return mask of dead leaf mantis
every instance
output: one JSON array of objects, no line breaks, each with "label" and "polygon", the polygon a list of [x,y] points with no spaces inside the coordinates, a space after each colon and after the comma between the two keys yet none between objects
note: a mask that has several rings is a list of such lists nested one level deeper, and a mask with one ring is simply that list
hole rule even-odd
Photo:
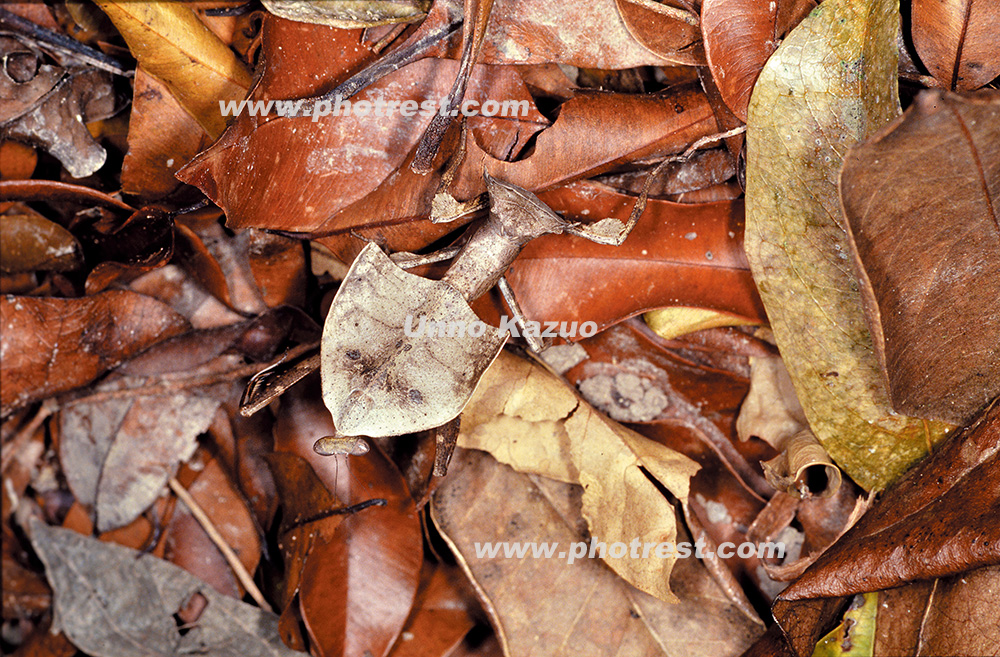
[{"label": "dead leaf mantis", "polygon": [[[336,433],[315,441],[314,450],[322,455],[363,454],[363,437],[391,437],[437,428],[438,453],[434,473],[443,476],[458,433],[456,420],[473,393],[479,380],[509,337],[494,328],[476,335],[460,330],[454,334],[406,336],[407,319],[424,317],[429,324],[467,327],[480,322],[468,304],[496,284],[533,350],[540,350],[543,346],[527,332],[516,300],[503,275],[528,242],[546,234],[572,234],[604,245],[621,245],[644,210],[648,187],[658,171],[653,170],[626,223],[612,218],[584,225],[562,219],[531,192],[485,174],[490,211],[487,218],[460,248],[450,248],[423,257],[405,252],[387,256],[376,243],[369,243],[355,259],[334,299],[324,324],[319,357],[324,402],[333,417]],[[406,269],[450,258],[455,259],[442,280],[434,281],[407,273]],[[682,155],[666,159],[660,166],[685,158],[706,143],[730,136],[732,131],[699,140]]]},{"label": "dead leaf mantis", "polygon": [[[416,317],[425,318],[428,325],[470,327],[480,322],[468,304],[497,284],[520,326],[525,326],[512,292],[503,275],[526,244],[541,235],[569,233],[606,245],[621,245],[635,223],[637,213],[626,223],[611,218],[585,226],[562,219],[529,191],[485,175],[490,206],[489,216],[457,252],[453,249],[423,257],[407,254],[385,255],[377,244],[368,244],[356,258],[335,297],[323,329],[320,364],[324,402],[331,412],[338,434],[318,440],[313,449],[322,454],[343,453],[346,436],[392,437],[427,430],[452,422],[461,412],[483,374],[509,337],[492,326],[476,335],[464,330],[442,335],[405,336],[404,327]],[[434,281],[407,273],[404,269],[454,256],[454,261],[442,280]],[[543,346],[531,337],[528,345],[538,350]]]}]

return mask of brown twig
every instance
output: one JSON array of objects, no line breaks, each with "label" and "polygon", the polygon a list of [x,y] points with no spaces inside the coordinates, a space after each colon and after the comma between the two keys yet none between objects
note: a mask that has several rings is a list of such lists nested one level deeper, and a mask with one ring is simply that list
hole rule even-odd
[{"label": "brown twig", "polygon": [[217,546],[238,580],[262,610],[274,613],[273,611],[254,582],[252,577],[238,557],[215,526],[211,519],[190,494],[175,477],[171,477],[168,482],[169,487],[188,508],[193,516],[199,523],[213,542]]}]

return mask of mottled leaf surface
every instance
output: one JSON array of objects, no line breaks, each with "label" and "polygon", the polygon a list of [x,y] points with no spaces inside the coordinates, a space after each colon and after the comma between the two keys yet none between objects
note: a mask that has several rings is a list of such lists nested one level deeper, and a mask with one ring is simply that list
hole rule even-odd
[{"label": "mottled leaf surface", "polygon": [[928,451],[926,447],[942,434],[943,427],[892,414],[862,310],[858,283],[852,271],[846,234],[841,224],[836,182],[841,162],[849,146],[884,126],[898,114],[895,36],[899,23],[894,0],[835,1],[823,3],[790,34],[763,69],[750,102],[747,139],[747,254],[778,344],[813,432],[837,463],[864,488],[882,488]]}]

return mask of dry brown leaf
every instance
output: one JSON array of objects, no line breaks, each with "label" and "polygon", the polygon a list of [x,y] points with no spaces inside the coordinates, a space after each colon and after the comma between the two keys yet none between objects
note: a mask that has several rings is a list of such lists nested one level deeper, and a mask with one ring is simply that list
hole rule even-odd
[{"label": "dry brown leaf", "polygon": [[1000,27],[1000,11],[994,2],[978,0],[913,0],[911,18],[913,43],[922,62],[936,79],[946,88],[957,91],[967,91],[984,86],[1000,73],[1000,58],[996,41],[997,31]]},{"label": "dry brown leaf", "polygon": [[395,23],[416,21],[424,17],[430,4],[428,0],[262,0],[265,7],[272,13],[287,19],[302,22],[320,24],[340,28],[366,28]]},{"label": "dry brown leaf", "polygon": [[701,25],[709,68],[720,93],[730,110],[742,121],[747,121],[747,109],[754,84],[766,61],[779,45],[782,38],[816,6],[815,0],[776,0],[772,2],[762,2],[758,0],[704,0],[701,11]]},{"label": "dry brown leaf", "polygon": [[24,214],[5,214],[0,221],[0,269],[5,273],[23,272],[36,270],[59,271],[74,270],[82,264],[82,254],[80,244],[72,234],[61,226],[26,208]]},{"label": "dry brown leaf", "polygon": [[[664,542],[677,539],[672,506],[656,486],[662,485],[680,500],[686,499],[689,479],[698,469],[692,461],[611,421],[580,400],[566,384],[537,365],[502,352],[484,376],[464,413],[459,445],[488,451],[503,463],[510,464],[518,470],[584,486],[583,512],[592,534],[607,542],[622,541]],[[675,600],[667,581],[674,559],[656,560],[615,559],[609,555],[604,561],[629,583],[663,600]]]},{"label": "dry brown leaf", "polygon": [[921,94],[903,116],[847,154],[839,185],[867,323],[893,408],[903,414],[963,424],[1000,392],[1000,314],[997,310],[1000,287],[1000,225],[997,214],[1000,197],[1000,92],[983,93],[968,99],[937,91]]},{"label": "dry brown leaf", "polygon": [[[459,451],[449,476],[433,497],[433,518],[483,598],[507,655],[645,655],[682,654],[696,656],[738,655],[761,630],[727,600],[696,559],[686,559],[677,565],[670,578],[681,604],[668,604],[629,586],[595,559],[579,558],[570,563],[566,549],[576,542],[585,543],[580,488],[518,473],[479,451]],[[505,558],[501,551],[494,559],[478,555],[476,545],[504,542],[554,545],[553,558]],[[594,534],[595,539],[611,545],[613,540]]]},{"label": "dry brown leaf", "polygon": [[12,297],[0,297],[0,323],[3,327],[0,350],[5,355],[0,394],[5,411],[89,383],[105,371],[153,344],[187,330],[188,324],[185,319],[157,300],[128,291],[110,291],[91,297],[75,299]]},{"label": "dry brown leaf", "polygon": [[123,191],[146,198],[159,198],[173,191],[181,184],[173,174],[211,142],[197,122],[180,104],[165,84],[138,66],[133,83],[133,99],[129,124],[129,147],[122,166],[121,178]]},{"label": "dry brown leaf", "polygon": [[[60,459],[71,490],[80,502],[92,506],[98,531],[105,531],[126,525],[147,509],[160,495],[168,479],[174,475],[179,464],[189,458],[197,446],[196,437],[210,426],[219,402],[210,398],[179,392],[173,394],[139,396],[76,404],[61,412]],[[116,382],[110,389],[120,389]]]}]

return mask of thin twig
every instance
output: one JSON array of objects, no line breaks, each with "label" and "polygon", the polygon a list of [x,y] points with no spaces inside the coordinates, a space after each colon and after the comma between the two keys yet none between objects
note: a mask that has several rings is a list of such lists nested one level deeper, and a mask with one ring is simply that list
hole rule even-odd
[{"label": "thin twig", "polygon": [[115,59],[68,36],[51,31],[0,7],[0,23],[8,25],[23,34],[41,43],[50,50],[57,52],[65,56],[70,56],[83,63],[125,77],[131,77],[135,74]]},{"label": "thin twig", "polygon": [[255,601],[260,608],[269,612],[274,612],[254,582],[252,577],[238,557],[215,526],[211,519],[175,477],[171,477],[168,482],[169,487],[186,506],[221,552],[240,583]]},{"label": "thin twig", "polygon": [[746,125],[742,126],[723,132],[705,136],[697,140],[681,154],[668,157],[661,162],[651,171],[647,175],[639,196],[634,205],[626,226],[625,234],[629,233],[645,209],[652,184],[668,164],[686,161],[697,151],[712,143],[746,132]]}]

